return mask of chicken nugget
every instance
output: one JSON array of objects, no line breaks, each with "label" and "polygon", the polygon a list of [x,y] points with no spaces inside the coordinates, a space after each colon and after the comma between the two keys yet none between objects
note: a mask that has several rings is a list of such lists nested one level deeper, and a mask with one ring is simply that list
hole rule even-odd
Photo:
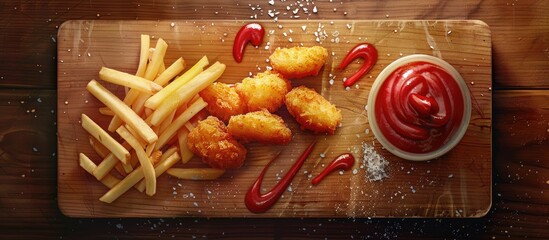
[{"label": "chicken nugget", "polygon": [[298,78],[302,78],[308,76],[316,76],[325,64],[328,56],[328,52],[326,48],[319,46],[314,46],[312,47],[303,47],[281,48],[277,48],[269,57],[270,62],[274,70],[280,73],[285,77],[289,79]]},{"label": "chicken nugget", "polygon": [[288,111],[296,120],[300,125],[302,129],[307,129],[317,133],[325,133],[334,134],[334,133],[342,118],[341,111],[338,109],[321,95],[314,90],[304,86],[300,86],[291,90],[285,97],[285,101]]},{"label": "chicken nugget", "polygon": [[291,141],[292,135],[291,131],[285,124],[283,120],[280,116],[271,113],[264,109],[263,110],[252,112],[242,115],[235,115],[229,120],[228,131],[233,137],[244,142],[251,142],[255,141],[266,144],[279,144],[286,145]]},{"label": "chicken nugget", "polygon": [[245,113],[247,110],[245,103],[241,98],[234,87],[232,87],[225,83],[215,82],[199,93],[199,94],[207,104],[206,108],[210,114],[217,117],[224,122],[228,122],[228,121],[231,116]]},{"label": "chicken nugget", "polygon": [[291,88],[290,82],[278,74],[270,71],[266,71],[262,73],[259,73],[251,79],[250,77],[243,79],[242,83],[236,84],[236,91],[241,96],[248,108],[248,111],[257,111],[263,109],[267,109],[270,113],[277,111],[283,104],[285,95]]},{"label": "chicken nugget", "polygon": [[200,121],[196,127],[189,132],[187,140],[187,145],[191,151],[202,159],[205,163],[214,168],[227,169],[234,169],[242,166],[246,157],[247,151],[245,147],[231,136],[227,131],[227,128],[224,123],[214,116],[209,116],[204,120]]}]

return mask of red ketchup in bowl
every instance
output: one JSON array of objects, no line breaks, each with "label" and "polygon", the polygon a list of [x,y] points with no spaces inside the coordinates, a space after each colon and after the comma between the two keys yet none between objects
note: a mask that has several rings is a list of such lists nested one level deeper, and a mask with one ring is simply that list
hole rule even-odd
[{"label": "red ketchup in bowl", "polygon": [[374,97],[370,99],[368,105],[374,109],[368,109],[369,119],[374,133],[383,146],[396,155],[411,160],[426,160],[437,157],[447,152],[457,144],[467,129],[471,111],[469,94],[466,84],[454,68],[442,60],[427,55],[413,55],[387,67],[387,72],[380,74],[379,82],[372,87]]}]

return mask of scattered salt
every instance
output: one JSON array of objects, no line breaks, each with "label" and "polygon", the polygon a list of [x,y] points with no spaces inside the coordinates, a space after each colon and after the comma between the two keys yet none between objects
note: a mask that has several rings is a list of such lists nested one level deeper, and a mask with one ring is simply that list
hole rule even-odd
[{"label": "scattered salt", "polygon": [[375,151],[374,147],[367,144],[363,142],[363,164],[367,167],[366,171],[367,173],[366,177],[371,181],[379,181],[388,176],[386,169],[389,163],[384,157],[380,155]]}]

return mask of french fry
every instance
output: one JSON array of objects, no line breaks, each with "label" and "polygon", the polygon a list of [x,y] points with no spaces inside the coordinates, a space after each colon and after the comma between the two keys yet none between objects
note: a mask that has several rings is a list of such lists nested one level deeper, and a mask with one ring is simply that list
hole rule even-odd
[{"label": "french fry", "polygon": [[160,162],[163,162],[164,161],[169,157],[178,151],[178,148],[176,147],[171,147],[165,151],[162,155],[160,159]]},{"label": "french fry", "polygon": [[157,142],[153,143],[148,145],[147,146],[145,150],[146,154],[149,156],[151,156],[154,150],[156,143]]},{"label": "french fry", "polygon": [[181,128],[178,132],[178,144],[179,146],[182,163],[185,164],[192,159],[193,155],[192,151],[188,148],[187,143],[187,138],[188,134],[190,131],[189,130],[185,128]]},{"label": "french fry", "polygon": [[182,56],[175,61],[157,77],[154,80],[154,82],[161,86],[166,86],[169,82],[169,81],[173,79],[186,68],[186,64]]},{"label": "french fry", "polygon": [[169,113],[176,110],[178,106],[187,102],[197,94],[218,79],[224,71],[226,67],[225,64],[217,62],[211,66],[207,69],[196,76],[192,81],[180,88],[174,93],[170,94],[155,111],[151,116],[151,124],[157,126],[166,118]]},{"label": "french fry", "polygon": [[195,115],[205,107],[208,105],[202,98],[200,98],[190,106],[170,124],[166,130],[159,136],[157,143],[155,147],[156,150],[161,149],[172,137],[176,135],[178,130]]},{"label": "french fry", "polygon": [[176,112],[175,111],[173,112],[167,116],[167,117],[158,127],[158,129],[157,134],[159,135],[163,133],[170,125],[175,117]]},{"label": "french fry", "polygon": [[94,137],[90,136],[89,137],[89,141],[90,145],[94,150],[101,158],[105,158],[110,152],[104,145],[97,141]]},{"label": "french fry", "polygon": [[117,97],[104,87],[95,80],[91,80],[88,84],[86,88],[91,93],[104,104],[112,110],[118,116],[125,122],[138,132],[139,135],[149,143],[155,142],[158,138],[155,132],[150,128],[148,124],[133,111],[123,102]]},{"label": "french fry", "polygon": [[142,33],[141,37],[140,52],[140,56],[138,68],[135,76],[144,77],[146,68],[147,68],[147,64],[149,57],[150,40],[150,36]]},{"label": "french fry", "polygon": [[[140,92],[134,89],[130,89],[124,98],[123,102],[128,106],[131,106],[138,96],[139,96]],[[123,122],[121,118],[119,116],[115,115],[114,115],[108,127],[108,131],[112,132],[116,132],[114,131],[123,124]]]},{"label": "french fry", "polygon": [[94,170],[92,176],[93,174],[96,178],[96,179],[100,180],[106,176],[117,164],[118,163],[122,163],[111,153],[106,157],[102,160],[102,161]]},{"label": "french fry", "polygon": [[[138,182],[144,177],[144,171],[141,170],[141,167],[139,167],[123,179],[115,186],[101,197],[100,201],[108,203],[111,203],[118,198]],[[171,167],[180,160],[179,153],[175,152],[164,161],[162,161],[156,166],[154,170],[156,175],[160,176],[164,172]]]},{"label": "french fry", "polygon": [[146,183],[146,194],[150,196],[154,195],[156,192],[156,178],[153,166],[143,147],[133,135],[123,126],[120,126],[116,131],[135,151],[139,160]]},{"label": "french fry", "polygon": [[[150,51],[149,50],[150,40],[149,35],[141,35],[141,46],[140,61],[136,76],[140,77],[144,77],[147,66],[147,62],[149,61],[149,55]],[[137,89],[130,89],[126,94],[123,101],[126,105],[131,106],[136,100],[140,93]],[[108,128],[109,131],[114,132],[122,124],[122,120],[117,116],[115,115],[111,121]]]},{"label": "french fry", "polygon": [[172,176],[176,177],[180,179],[189,180],[213,180],[218,178],[222,175],[223,175],[225,171],[224,169],[206,168],[170,168],[165,172]]},{"label": "french fry", "polygon": [[[185,63],[182,57],[178,59],[172,65],[158,76],[153,82],[163,87],[165,85],[185,68]],[[140,116],[144,110],[144,104],[146,100],[150,98],[151,94],[141,93],[135,100],[132,105],[132,109]]]},{"label": "french fry", "polygon": [[[166,161],[166,159],[176,153],[178,149],[176,147],[172,147],[165,151],[161,156],[159,160],[159,164],[165,161]],[[145,189],[145,181],[141,180],[134,186],[138,191],[143,192]],[[161,172],[157,172],[157,177],[161,175],[166,170],[162,169],[158,169],[161,170],[165,170]],[[156,172],[156,167],[155,170]]]},{"label": "french fry", "polygon": [[[94,162],[89,159],[85,154],[81,153],[79,155],[79,165],[86,171],[91,174],[93,174],[93,172],[97,166],[96,166]],[[109,188],[113,188],[116,184],[120,182],[120,180],[110,174],[107,174],[107,175],[99,181]]]},{"label": "french fry", "polygon": [[191,80],[196,76],[203,71],[203,69],[209,64],[208,57],[204,56],[192,67],[182,75],[176,79],[174,81],[152,96],[144,103],[145,107],[155,110],[168,96],[175,92],[184,85]]},{"label": "french fry", "polygon": [[115,115],[114,112],[113,112],[107,107],[103,107],[99,108],[99,113],[103,115],[109,116],[113,116]]},{"label": "french fry", "polygon": [[152,80],[156,77],[159,71],[159,69],[163,63],[163,61],[168,45],[162,38],[158,39],[158,40],[153,53],[152,54],[150,62],[147,67],[144,77],[145,79]]},{"label": "french fry", "polygon": [[111,152],[122,162],[126,164],[131,154],[118,142],[89,117],[85,114],[81,114],[81,124],[84,129],[92,136],[96,139]]},{"label": "french fry", "polygon": [[[137,134],[137,131],[127,124],[124,125],[124,126],[129,133],[137,140],[142,147],[142,148],[146,148],[144,147],[147,146],[147,142],[143,139]],[[156,143],[155,141],[153,144]]]},{"label": "french fry", "polygon": [[163,87],[149,80],[130,74],[116,70],[106,67],[102,67],[100,71],[99,70],[99,75],[100,79],[109,82],[119,85],[128,87],[132,89],[135,89],[141,92],[147,93],[152,95],[162,89]]},{"label": "french fry", "polygon": [[158,75],[165,71],[166,69],[165,63],[162,61],[158,71]]},{"label": "french fry", "polygon": [[190,121],[186,123],[185,124],[185,128],[189,131],[190,131],[195,127]]},{"label": "french fry", "polygon": [[[83,153],[79,154],[79,163],[82,168],[99,180],[110,189],[99,200],[110,204],[132,187],[151,196],[156,193],[157,178],[166,171],[170,171],[172,175],[183,179],[204,180],[216,179],[223,174],[226,170],[202,168],[171,169],[180,159],[184,165],[194,156],[187,146],[187,135],[194,126],[197,119],[204,118],[200,116],[207,103],[197,94],[220,77],[227,67],[218,61],[206,68],[210,63],[205,55],[191,68],[178,77],[185,68],[185,61],[181,56],[169,66],[165,65],[165,57],[168,45],[163,39],[158,39],[154,48],[150,47],[151,41],[149,35],[141,34],[139,65],[134,75],[103,66],[99,72],[99,79],[125,87],[125,94],[123,101],[95,80],[91,80],[85,88],[106,106],[98,109],[101,115],[112,116],[107,131],[116,132],[124,139],[122,145],[90,118],[86,114],[82,114],[82,127],[90,133],[90,146],[104,159],[98,166]],[[126,177],[120,180],[109,173],[114,168]],[[171,145],[164,153],[160,150]]]},{"label": "french fry", "polygon": [[[108,149],[96,140],[91,135],[89,138],[90,144],[92,147],[101,158],[104,159],[110,154],[112,154]],[[117,162],[114,167],[115,169],[120,175],[125,176],[125,175],[133,170],[133,168],[124,167],[129,164],[124,164],[121,162]],[[129,145],[127,145],[127,143],[123,143],[126,145],[122,145],[124,146],[126,150],[130,149]],[[131,153],[130,155],[130,160],[131,158]]]},{"label": "french fry", "polygon": [[[121,167],[123,171],[125,173],[120,175],[125,175],[133,171],[134,170],[133,166],[129,163],[128,164],[120,163],[115,166],[115,169],[120,172],[120,169],[119,168]],[[120,167],[118,167],[119,165]]]}]

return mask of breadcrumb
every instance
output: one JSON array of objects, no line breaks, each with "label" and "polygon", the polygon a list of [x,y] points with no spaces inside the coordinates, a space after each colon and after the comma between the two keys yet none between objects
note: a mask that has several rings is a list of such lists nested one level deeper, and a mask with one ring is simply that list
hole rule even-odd
[{"label": "breadcrumb", "polygon": [[301,78],[309,76],[316,76],[325,64],[328,56],[328,52],[326,48],[319,46],[314,46],[312,47],[302,47],[282,48],[278,48],[270,55],[269,59],[273,69],[281,74],[288,79]]},{"label": "breadcrumb", "polygon": [[341,111],[338,109],[321,95],[314,90],[304,86],[300,86],[291,90],[285,97],[285,101],[288,111],[296,120],[300,125],[302,129],[307,129],[317,133],[325,133],[334,134],[334,133],[342,118]]},{"label": "breadcrumb", "polygon": [[243,142],[259,142],[265,144],[273,144],[286,145],[291,141],[292,137],[291,131],[285,124],[282,118],[277,115],[269,113],[267,110],[263,109],[264,110],[252,112],[242,115],[233,116],[230,120],[228,126],[228,132],[237,139]]},{"label": "breadcrumb", "polygon": [[227,131],[227,128],[224,123],[214,116],[209,116],[204,120],[200,121],[196,127],[189,132],[187,141],[187,145],[194,154],[200,157],[205,163],[214,168],[227,169],[234,169],[242,166],[246,157],[247,151],[245,147],[231,136]]}]

